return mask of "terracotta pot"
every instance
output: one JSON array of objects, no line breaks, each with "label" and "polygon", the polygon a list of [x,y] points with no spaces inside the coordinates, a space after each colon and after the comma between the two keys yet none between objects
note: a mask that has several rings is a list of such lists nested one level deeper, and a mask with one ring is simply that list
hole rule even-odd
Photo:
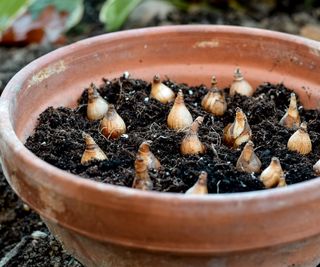
[{"label": "terracotta pot", "polygon": [[22,70],[10,81],[2,95],[0,109],[0,150],[3,168],[8,181],[18,195],[43,217],[50,229],[81,262],[88,266],[151,266],[155,267],[192,266],[267,266],[316,266],[320,261],[320,178],[283,188],[256,192],[200,196],[188,196],[183,194],[146,192],[90,181],[58,169],[41,160],[22,145],[32,131],[38,116],[46,107],[63,105],[74,106],[84,87],[93,81],[98,82],[104,77],[114,78],[127,70],[134,76],[150,80],[155,73],[166,75],[179,82],[194,84],[209,82],[213,72],[218,77],[221,86],[230,85],[234,68],[240,66],[248,80],[255,86],[265,81],[276,83],[283,82],[298,93],[307,108],[317,107],[320,97],[320,43],[293,36],[262,30],[235,27],[215,26],[177,26],[143,29],[109,34],[88,39],[57,50],[33,62]]}]

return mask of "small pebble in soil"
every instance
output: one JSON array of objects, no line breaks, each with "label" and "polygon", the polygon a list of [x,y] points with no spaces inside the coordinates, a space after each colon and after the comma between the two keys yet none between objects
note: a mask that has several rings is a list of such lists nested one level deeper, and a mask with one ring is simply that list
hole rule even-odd
[{"label": "small pebble in soil", "polygon": [[23,203],[23,209],[26,211],[30,211],[30,208],[27,204]]},{"label": "small pebble in soil", "polygon": [[47,237],[47,233],[45,233],[41,231],[37,230],[38,231],[34,231],[31,235],[32,238],[35,239],[42,239]]}]

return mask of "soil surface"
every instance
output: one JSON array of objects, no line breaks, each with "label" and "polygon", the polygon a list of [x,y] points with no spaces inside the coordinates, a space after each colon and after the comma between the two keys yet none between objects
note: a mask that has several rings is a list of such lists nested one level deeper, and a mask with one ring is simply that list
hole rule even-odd
[{"label": "soil surface", "polygon": [[[185,84],[177,84],[169,80],[163,82],[177,92],[180,88],[185,96],[185,103],[194,119],[198,116],[204,116],[204,121],[199,132],[199,138],[206,145],[207,151],[204,155],[188,156],[181,155],[179,147],[185,132],[178,132],[171,130],[167,127],[166,120],[172,104],[164,105],[149,97],[151,87],[149,83],[141,80],[122,77],[111,81],[107,80],[100,87],[100,93],[110,103],[114,104],[119,114],[125,121],[127,128],[127,133],[117,140],[109,140],[100,133],[99,128],[100,121],[91,122],[86,117],[87,89],[79,101],[79,107],[75,109],[63,107],[55,109],[50,107],[40,115],[39,122],[34,134],[27,139],[26,146],[39,157],[51,164],[75,174],[101,182],[131,187],[135,175],[134,162],[139,145],[146,140],[151,140],[151,150],[160,161],[163,168],[159,172],[153,171],[151,175],[155,190],[169,192],[184,192],[194,184],[200,172],[205,170],[208,174],[208,187],[209,193],[225,193],[250,191],[265,189],[256,175],[237,171],[235,166],[242,149],[231,149],[222,142],[224,126],[234,121],[236,107],[240,107],[246,113],[252,132],[252,140],[256,147],[255,151],[262,163],[262,169],[267,168],[273,155],[278,157],[286,174],[286,180],[288,185],[311,179],[316,177],[313,173],[312,166],[318,159],[320,144],[320,123],[317,119],[319,112],[310,110],[306,111],[299,106],[302,121],[308,122],[308,129],[313,145],[313,152],[305,156],[287,150],[287,141],[296,130],[289,130],[279,124],[280,120],[285,113],[289,103],[291,91],[281,85],[264,84],[258,87],[253,97],[248,97],[237,95],[233,97],[227,97],[228,107],[227,111],[223,117],[215,117],[204,111],[201,107],[201,100],[208,90],[205,86],[190,87]],[[109,159],[102,161],[94,161],[84,165],[80,164],[80,160],[85,148],[82,136],[82,131],[90,134],[107,155]]]}]

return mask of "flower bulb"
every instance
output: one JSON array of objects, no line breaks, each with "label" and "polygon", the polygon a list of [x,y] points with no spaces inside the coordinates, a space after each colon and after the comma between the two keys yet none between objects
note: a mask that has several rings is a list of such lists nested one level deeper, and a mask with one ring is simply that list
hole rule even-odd
[{"label": "flower bulb", "polygon": [[224,129],[224,141],[228,146],[236,148],[240,146],[241,144],[249,141],[251,137],[252,133],[245,114],[243,112],[238,106],[236,109],[236,115],[235,120],[234,122],[227,125]]},{"label": "flower bulb", "polygon": [[106,138],[111,139],[116,139],[126,132],[126,126],[123,120],[117,112],[114,107],[114,105],[110,104],[107,112],[104,117],[101,121],[100,125],[100,129],[102,133]]},{"label": "flower bulb", "polygon": [[320,175],[320,160],[319,160],[313,165],[313,169],[316,175]]},{"label": "flower bulb", "polygon": [[298,110],[296,97],[295,93],[291,93],[290,102],[289,107],[285,114],[282,118],[279,123],[283,126],[290,129],[294,129],[299,128],[300,122],[300,116]]},{"label": "flower bulb", "polygon": [[307,126],[306,122],[302,122],[304,123],[301,123],[300,127],[289,139],[287,145],[288,150],[297,152],[300,154],[305,155],[309,154],[312,150],[312,145],[310,137],[307,131]]},{"label": "flower bulb", "polygon": [[248,141],[244,147],[238,160],[236,165],[236,169],[241,172],[252,173],[260,173],[261,169],[261,162],[257,156],[254,151],[254,145],[252,141]]},{"label": "flower bulb", "polygon": [[245,80],[239,68],[237,68],[234,73],[234,79],[230,87],[230,96],[234,96],[237,93],[241,95],[247,96],[249,97],[253,95],[254,91],[250,84]]},{"label": "flower bulb", "polygon": [[85,164],[90,161],[95,160],[106,160],[107,158],[107,156],[106,155],[96,143],[94,140],[89,134],[83,133],[82,135],[86,144],[86,147],[81,159],[81,164]]},{"label": "flower bulb", "polygon": [[151,89],[150,98],[153,98],[164,104],[171,102],[173,102],[175,98],[175,93],[167,86],[161,82],[160,77],[159,75],[155,75],[152,82]]},{"label": "flower bulb", "polygon": [[145,191],[149,191],[152,190],[153,186],[153,184],[150,178],[148,171],[148,167],[144,159],[139,156],[138,155],[135,161],[135,176],[132,187],[138,189]]},{"label": "flower bulb", "polygon": [[137,155],[144,160],[147,165],[148,169],[154,169],[159,170],[161,166],[160,162],[159,161],[150,150],[150,141],[144,141],[139,147],[139,149]]},{"label": "flower bulb", "polygon": [[189,130],[183,139],[180,148],[181,153],[184,155],[190,155],[203,154],[205,151],[205,147],[199,139],[198,134],[198,132],[199,128],[203,121],[203,117],[197,117],[193,123],[192,124]]},{"label": "flower bulb", "polygon": [[197,194],[199,195],[208,194],[207,181],[207,173],[204,171],[202,171],[197,181],[191,188],[187,190],[185,194]]},{"label": "flower bulb", "polygon": [[108,104],[106,100],[101,97],[95,85],[92,83],[89,88],[88,91],[88,96],[87,115],[88,119],[93,121],[96,120],[102,119],[108,110]]},{"label": "flower bulb", "polygon": [[279,184],[282,177],[284,177],[284,173],[280,164],[280,162],[278,158],[277,157],[273,157],[269,166],[261,173],[260,178],[260,179],[265,186],[266,188],[270,188],[277,187]]},{"label": "flower bulb", "polygon": [[227,108],[227,103],[225,99],[224,95],[222,91],[218,89],[217,85],[217,81],[214,75],[212,78],[212,87],[209,91],[204,97],[201,102],[202,107],[208,112],[211,113],[216,116],[222,116],[225,112]]},{"label": "flower bulb", "polygon": [[184,100],[183,94],[181,90],[179,90],[178,94],[170,111],[167,120],[168,127],[175,130],[182,130],[188,127],[190,127],[193,121],[191,113],[189,111],[185,105]]}]

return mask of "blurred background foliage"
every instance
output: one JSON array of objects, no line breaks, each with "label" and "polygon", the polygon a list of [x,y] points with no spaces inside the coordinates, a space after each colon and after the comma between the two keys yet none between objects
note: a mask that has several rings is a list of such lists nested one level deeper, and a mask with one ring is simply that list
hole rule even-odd
[{"label": "blurred background foliage", "polygon": [[[244,26],[256,26],[254,20],[261,20],[267,16],[271,16],[276,12],[283,12],[287,14],[294,12],[298,9],[307,12],[311,11],[316,7],[320,6],[320,0],[254,0],[250,1],[240,0],[126,0],[12,0],[0,0],[0,44],[11,45],[22,45],[35,42],[40,43],[65,43],[65,33],[72,29],[71,33],[79,34],[89,29],[85,24],[90,8],[94,7],[97,11],[95,20],[91,18],[90,23],[95,22],[95,27],[99,27],[105,31],[115,31],[123,29],[131,15],[136,10],[141,10],[138,13],[139,19],[145,21],[158,18],[156,16],[163,18],[163,14],[168,15],[170,11],[177,10],[183,14],[188,14],[189,22],[202,23],[208,17],[208,23],[225,24],[241,24],[236,20],[241,20],[241,16],[250,16],[251,21]],[[184,24],[184,19],[182,15],[178,20],[174,16],[171,18],[172,24]],[[227,19],[223,20],[219,19],[218,13],[224,13]],[[152,2],[155,10],[143,8]],[[143,26],[149,26],[148,23],[140,25],[137,23],[136,27]],[[204,18],[193,18],[194,13]],[[89,8],[84,17],[84,11],[88,6]],[[211,17],[217,16],[216,20]],[[134,24],[134,19],[130,21]]]}]

